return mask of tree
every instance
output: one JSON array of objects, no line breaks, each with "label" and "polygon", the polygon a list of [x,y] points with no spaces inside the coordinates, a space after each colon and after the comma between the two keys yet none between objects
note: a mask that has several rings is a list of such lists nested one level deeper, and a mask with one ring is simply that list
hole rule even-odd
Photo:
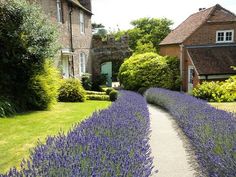
[{"label": "tree", "polygon": [[141,44],[152,43],[152,44],[158,52],[159,47],[159,43],[168,35],[171,30],[170,27],[173,23],[169,20],[165,18],[157,19],[159,18],[141,18],[130,22],[133,26],[133,28],[126,31],[123,31],[117,32],[116,37],[117,38],[125,33],[129,35],[129,45],[131,49],[135,52],[137,50],[136,48],[141,42]]},{"label": "tree", "polygon": [[92,24],[92,29],[93,35],[95,35],[99,36],[103,38],[105,38],[108,32],[107,31],[105,28],[105,26],[101,24],[93,23]]},{"label": "tree", "polygon": [[147,88],[152,87],[159,87],[166,88],[174,90],[178,90],[180,85],[180,74],[178,68],[179,64],[179,60],[177,58],[169,57],[163,57],[155,53],[151,52],[150,53],[138,54],[134,54],[121,65],[118,77],[121,83],[125,89],[137,91],[139,88],[143,87]]},{"label": "tree", "polygon": [[[56,27],[51,24],[36,5],[31,5],[24,0],[8,0],[10,1],[0,3],[0,46],[0,94],[13,100],[26,109],[42,109],[46,106],[41,107],[37,105],[40,105],[32,100],[39,100],[42,98],[47,101],[41,103],[47,105],[55,98],[49,99],[44,99],[47,90],[51,90],[49,89],[42,88],[43,79],[40,75],[50,76],[51,69],[48,69],[49,65],[45,60],[53,57],[58,49],[56,41],[57,41],[57,36]],[[44,82],[44,86],[47,87],[53,83]],[[44,89],[39,96],[39,88]]]}]

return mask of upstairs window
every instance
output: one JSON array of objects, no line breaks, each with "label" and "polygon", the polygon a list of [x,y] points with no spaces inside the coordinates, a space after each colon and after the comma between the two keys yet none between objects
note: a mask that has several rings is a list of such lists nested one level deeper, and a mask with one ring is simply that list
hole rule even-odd
[{"label": "upstairs window", "polygon": [[80,67],[79,69],[81,70],[79,70],[80,74],[81,77],[85,72],[86,74],[86,57],[85,53],[80,53],[80,61],[79,59],[80,65],[79,63]]},{"label": "upstairs window", "polygon": [[224,30],[220,31],[217,31],[216,34],[216,43],[226,43],[233,42],[234,40],[234,30]]},{"label": "upstairs window", "polygon": [[85,24],[84,13],[80,11],[79,15],[80,29],[80,33],[83,34],[85,33]]},{"label": "upstairs window", "polygon": [[61,0],[57,0],[56,3],[57,1],[57,21],[61,23],[62,23],[63,16],[61,15],[63,15],[62,10],[62,5]]}]

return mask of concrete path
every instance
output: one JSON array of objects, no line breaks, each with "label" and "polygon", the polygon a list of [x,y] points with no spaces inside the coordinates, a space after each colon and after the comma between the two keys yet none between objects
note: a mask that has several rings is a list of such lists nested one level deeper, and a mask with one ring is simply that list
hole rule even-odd
[{"label": "concrete path", "polygon": [[193,157],[187,151],[187,147],[189,147],[189,144],[184,137],[183,133],[178,129],[176,124],[169,114],[163,110],[159,108],[152,105],[148,105],[151,121],[151,131],[152,129],[150,140],[150,146],[151,146],[154,165],[154,171],[158,170],[158,173],[153,173],[152,176],[157,177],[196,177],[200,176],[194,168],[197,168],[197,164]]}]

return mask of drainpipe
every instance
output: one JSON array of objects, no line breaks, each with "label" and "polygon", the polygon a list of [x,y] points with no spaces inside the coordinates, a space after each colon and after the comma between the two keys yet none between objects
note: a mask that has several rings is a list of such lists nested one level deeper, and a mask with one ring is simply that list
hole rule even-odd
[{"label": "drainpipe", "polygon": [[180,46],[180,67],[179,65],[180,71],[180,76],[181,82],[180,91],[183,91],[183,68],[184,56],[183,52],[184,50],[184,46],[182,43]]},{"label": "drainpipe", "polygon": [[[73,8],[71,3],[70,0],[68,5],[69,7],[69,23],[70,31],[69,29],[70,33],[70,49],[72,53],[74,52],[73,43],[72,27],[72,16]],[[71,57],[72,57],[72,72],[73,78],[75,76],[74,67],[74,62],[73,53]]]}]

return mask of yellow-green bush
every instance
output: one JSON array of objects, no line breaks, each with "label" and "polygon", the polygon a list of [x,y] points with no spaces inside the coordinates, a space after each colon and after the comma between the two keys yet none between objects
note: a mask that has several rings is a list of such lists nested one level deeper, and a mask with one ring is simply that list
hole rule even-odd
[{"label": "yellow-green bush", "polygon": [[30,107],[33,109],[45,109],[49,108],[54,104],[57,102],[58,92],[58,88],[59,90],[61,79],[60,81],[60,76],[58,71],[53,65],[52,61],[48,60],[44,63],[43,69],[41,72],[33,77],[32,78],[30,82],[29,89],[31,93],[28,98],[29,102],[28,103],[28,107]]},{"label": "yellow-green bush", "polygon": [[159,87],[166,88],[174,90],[178,90],[180,85],[179,68],[179,60],[175,58],[171,57],[164,57],[159,55],[155,53],[150,52],[150,53],[139,54],[133,55],[128,59],[121,65],[118,77],[120,82],[126,90],[133,90],[137,91],[139,88],[144,87],[148,88],[151,87]]},{"label": "yellow-green bush", "polygon": [[200,85],[193,89],[193,96],[197,97],[198,98],[204,99],[211,102],[231,102],[236,100],[236,76],[232,76],[227,80],[223,82],[215,81],[217,82],[204,82]]},{"label": "yellow-green bush", "polygon": [[59,95],[58,97],[59,101],[64,102],[84,102],[86,99],[86,93],[79,79],[70,79],[65,79],[62,84],[59,90]]}]

